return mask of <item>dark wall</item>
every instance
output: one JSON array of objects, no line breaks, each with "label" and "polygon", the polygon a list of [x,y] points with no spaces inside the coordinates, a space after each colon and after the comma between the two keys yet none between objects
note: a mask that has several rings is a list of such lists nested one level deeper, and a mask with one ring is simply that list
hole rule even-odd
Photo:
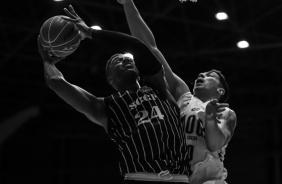
[{"label": "dark wall", "polygon": [[[135,0],[136,4],[145,20],[153,32],[159,48],[163,53],[175,73],[185,80],[191,89],[194,81],[199,73],[215,68],[221,70],[229,83],[231,95],[229,100],[230,108],[236,112],[238,121],[234,136],[228,146],[225,161],[225,165],[229,172],[227,180],[228,184],[247,184],[251,183],[262,184],[282,184],[281,173],[282,168],[281,145],[282,120],[280,116],[282,107],[281,103],[282,81],[281,63],[282,29],[280,17],[281,15],[282,1],[248,0],[241,1],[225,0],[214,0],[206,1],[200,0],[196,3],[187,2],[182,4],[177,0]],[[0,120],[0,126],[8,119],[29,106],[37,106],[40,110],[39,114],[29,120],[14,130],[0,145],[0,184],[31,183],[43,184],[96,183],[102,179],[113,183],[119,180],[117,161],[118,154],[102,128],[92,123],[85,117],[66,104],[47,87],[44,80],[42,62],[37,50],[36,40],[41,26],[46,19],[59,14],[64,14],[63,9],[71,3],[88,25],[99,25],[104,29],[129,33],[122,6],[114,0],[88,0],[55,2],[47,0],[26,0],[22,1],[6,1],[0,12],[0,82],[1,86],[0,95],[1,113]],[[93,44],[88,40],[84,40],[76,52],[57,64],[67,80],[82,87],[98,96],[106,96],[113,91],[106,82],[104,74],[105,63],[112,52],[106,46]],[[220,10],[227,11],[230,19],[224,22],[218,22],[214,17],[214,13]],[[250,42],[250,48],[243,50],[236,48],[236,42],[243,38]]]}]

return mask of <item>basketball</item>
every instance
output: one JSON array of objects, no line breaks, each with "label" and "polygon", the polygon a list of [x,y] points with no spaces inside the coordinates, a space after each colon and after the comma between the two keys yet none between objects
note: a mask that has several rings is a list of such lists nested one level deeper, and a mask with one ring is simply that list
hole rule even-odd
[{"label": "basketball", "polygon": [[80,44],[81,38],[77,29],[74,24],[63,19],[61,18],[67,16],[59,15],[50,18],[43,23],[40,30],[40,41],[43,47],[49,51],[49,53],[55,56],[60,57],[65,57],[69,55],[75,51],[78,47]]}]

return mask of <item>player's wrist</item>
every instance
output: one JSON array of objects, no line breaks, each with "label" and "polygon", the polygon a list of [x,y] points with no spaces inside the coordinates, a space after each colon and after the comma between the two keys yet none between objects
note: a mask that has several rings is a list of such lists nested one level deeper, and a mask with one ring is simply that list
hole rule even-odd
[{"label": "player's wrist", "polygon": [[92,38],[93,31],[94,29],[90,27],[88,27],[85,33],[85,37],[92,39],[93,37]]},{"label": "player's wrist", "polygon": [[207,125],[208,124],[212,124],[215,123],[215,120],[213,119],[210,119],[206,120]]},{"label": "player's wrist", "polygon": [[215,118],[212,113],[210,114],[206,114],[205,119],[206,122],[215,122]]},{"label": "player's wrist", "polygon": [[79,34],[81,38],[79,39],[84,40],[86,38],[90,38],[91,40],[92,36],[92,28],[91,27],[85,26],[83,29],[79,30]]}]

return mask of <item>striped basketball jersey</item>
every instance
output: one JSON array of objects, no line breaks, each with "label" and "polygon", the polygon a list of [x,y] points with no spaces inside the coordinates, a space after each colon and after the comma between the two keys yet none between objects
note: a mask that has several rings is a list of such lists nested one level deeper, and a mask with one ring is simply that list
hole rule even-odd
[{"label": "striped basketball jersey", "polygon": [[158,92],[149,87],[145,86],[134,92],[117,93],[105,98],[106,109],[108,121],[108,133],[113,141],[116,143],[121,154],[120,167],[122,173],[150,172],[157,173],[167,170],[174,174],[188,174],[188,168],[187,164],[188,160],[187,153],[187,148],[185,144],[185,137],[183,123],[180,122],[180,111],[176,104],[169,100],[160,98]]},{"label": "striped basketball jersey", "polygon": [[205,140],[205,109],[208,102],[204,103],[189,92],[180,97],[177,103],[180,109],[181,118],[185,121],[185,125],[184,132],[185,130],[186,141],[188,148],[189,159],[191,164],[192,174],[189,178],[191,184],[196,183],[202,183],[209,180],[224,180],[227,176],[227,172],[223,165],[224,158],[226,145],[222,149],[215,152],[210,152],[207,148]]}]

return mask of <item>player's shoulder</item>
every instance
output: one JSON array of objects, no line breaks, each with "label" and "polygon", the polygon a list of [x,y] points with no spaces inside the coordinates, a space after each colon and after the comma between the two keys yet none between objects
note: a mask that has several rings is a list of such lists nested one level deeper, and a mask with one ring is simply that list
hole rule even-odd
[{"label": "player's shoulder", "polygon": [[184,106],[187,107],[189,103],[190,103],[193,96],[190,91],[185,93],[184,93],[177,99],[177,103],[180,108],[182,107],[180,106]]}]

